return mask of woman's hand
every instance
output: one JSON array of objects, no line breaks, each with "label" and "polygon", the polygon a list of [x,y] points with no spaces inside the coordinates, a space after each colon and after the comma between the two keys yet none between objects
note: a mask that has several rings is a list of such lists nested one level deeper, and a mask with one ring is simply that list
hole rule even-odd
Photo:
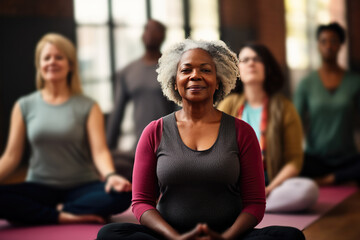
[{"label": "woman's hand", "polygon": [[271,191],[274,189],[269,186],[268,186],[266,187],[265,188],[265,196],[268,197],[271,192]]},{"label": "woman's hand", "polygon": [[202,235],[204,235],[200,238],[198,239],[205,240],[225,240],[225,238],[220,234],[214,231],[207,226],[207,224],[201,224],[202,230]]},{"label": "woman's hand", "polygon": [[106,181],[105,187],[105,191],[108,193],[112,190],[119,192],[128,192],[132,190],[132,185],[128,180],[121,176],[116,174],[109,176]]},{"label": "woman's hand", "polygon": [[176,240],[226,240],[221,235],[214,231],[210,229],[207,225],[208,224],[198,224],[194,229],[189,232],[183,234],[179,236]]},{"label": "woman's hand", "polygon": [[199,223],[194,229],[190,231],[180,235],[180,236],[175,239],[176,240],[197,240],[202,238],[198,238],[201,236],[201,227]]}]

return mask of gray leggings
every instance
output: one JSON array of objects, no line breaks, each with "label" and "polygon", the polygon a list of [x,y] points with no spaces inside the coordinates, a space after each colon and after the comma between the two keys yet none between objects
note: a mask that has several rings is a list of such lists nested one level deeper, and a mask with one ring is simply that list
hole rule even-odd
[{"label": "gray leggings", "polygon": [[295,177],[286,180],[280,185],[273,190],[269,195],[266,200],[266,212],[275,212],[279,213],[284,212],[296,212],[305,210],[309,208],[315,204],[318,198],[319,190],[317,184],[312,180],[308,178],[299,177]]}]

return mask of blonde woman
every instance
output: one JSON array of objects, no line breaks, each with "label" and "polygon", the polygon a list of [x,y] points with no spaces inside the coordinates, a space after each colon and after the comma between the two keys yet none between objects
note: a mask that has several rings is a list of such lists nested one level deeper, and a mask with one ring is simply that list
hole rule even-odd
[{"label": "blonde woman", "polygon": [[94,101],[82,94],[75,48],[69,39],[59,34],[51,33],[43,36],[38,43],[35,51],[36,81],[37,91],[21,98],[16,102],[12,112],[10,131],[7,146],[0,160],[0,181],[10,174],[19,165],[24,148],[25,139],[29,139],[31,150],[31,156],[25,183],[0,186],[0,217],[12,221],[29,224],[42,224],[88,222],[98,222],[103,223],[108,216],[123,211],[129,207],[131,195],[131,185],[129,181],[116,174],[108,148],[105,140],[103,116],[99,107]]}]

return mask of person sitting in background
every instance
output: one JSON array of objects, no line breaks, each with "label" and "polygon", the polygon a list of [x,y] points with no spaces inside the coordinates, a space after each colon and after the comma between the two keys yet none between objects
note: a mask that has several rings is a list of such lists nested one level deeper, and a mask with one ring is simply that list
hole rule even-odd
[{"label": "person sitting in background", "polygon": [[345,40],[345,30],[337,23],[333,23],[326,25],[320,25],[317,30],[317,35],[318,49],[321,56],[322,64],[318,70],[312,72],[300,82],[295,92],[294,101],[296,107],[303,121],[306,138],[306,144],[304,168],[302,174],[308,176],[315,178],[318,183],[322,185],[341,183],[355,180],[360,184],[360,156],[357,151],[354,139],[355,127],[355,113],[359,113],[360,103],[360,76],[352,72],[344,70],[337,62],[338,53]]},{"label": "person sitting in background", "polygon": [[141,225],[126,223],[115,223],[104,226],[98,233],[98,240],[115,239],[238,239],[304,239],[302,232],[297,229],[289,227],[269,227],[261,229],[253,229],[263,218],[265,206],[265,196],[264,179],[260,148],[253,129],[246,123],[222,112],[213,107],[234,87],[239,71],[237,67],[237,56],[221,41],[207,42],[188,39],[175,45],[165,52],[159,61],[158,78],[164,93],[169,99],[180,105],[182,109],[150,123],[143,132],[136,150],[133,180],[133,190],[132,209]]},{"label": "person sitting in background", "polygon": [[129,171],[132,172],[135,145],[128,155],[117,150],[122,121],[124,116],[126,106],[130,101],[134,101],[134,112],[132,117],[134,121],[135,134],[137,143],[143,129],[152,121],[168,114],[175,110],[175,104],[167,100],[162,94],[160,85],[156,80],[157,76],[156,69],[158,61],[161,55],[160,48],[165,38],[165,26],[161,23],[155,20],[149,20],[145,26],[142,39],[145,49],[145,53],[143,57],[131,63],[118,73],[116,77],[115,90],[115,105],[113,110],[108,119],[106,136],[108,145],[110,149],[114,154],[115,165],[125,165],[122,160],[130,158],[131,168]]},{"label": "person sitting in background", "polygon": [[131,185],[129,181],[116,174],[110,153],[106,145],[103,116],[99,107],[94,101],[82,94],[75,47],[70,40],[63,36],[55,33],[48,33],[41,38],[36,47],[35,58],[37,91],[21,98],[15,103],[12,113],[10,130],[7,147],[0,159],[0,181],[13,172],[20,162],[24,148],[25,139],[29,139],[31,150],[31,155],[25,183],[0,186],[0,217],[9,221],[30,224],[43,224],[89,222],[95,222],[104,223],[105,219],[112,214],[119,213],[125,210],[130,206],[131,198]]},{"label": "person sitting in background", "polygon": [[283,87],[284,79],[280,66],[266,46],[260,44],[248,43],[241,48],[239,55],[239,68],[241,81],[239,81],[236,93],[231,94],[227,97],[217,106],[219,110],[223,111],[248,123],[252,126],[260,143],[264,165],[267,202],[266,209],[267,212],[281,212],[300,211],[311,207],[316,201],[318,197],[318,186],[310,179],[301,178],[297,177],[301,170],[303,162],[302,133],[301,121],[295,108],[292,103],[278,92]]}]

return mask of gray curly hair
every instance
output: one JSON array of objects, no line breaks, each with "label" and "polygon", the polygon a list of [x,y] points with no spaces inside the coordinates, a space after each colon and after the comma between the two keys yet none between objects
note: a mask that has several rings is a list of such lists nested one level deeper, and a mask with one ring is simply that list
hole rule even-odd
[{"label": "gray curly hair", "polygon": [[213,41],[204,41],[202,40],[198,41],[187,39],[183,41],[173,45],[165,51],[159,61],[159,65],[157,69],[158,76],[157,79],[161,86],[164,95],[170,100],[181,106],[182,104],[182,99],[178,92],[175,89],[176,77],[178,64],[183,53],[189,50],[199,48],[208,52],[213,59],[216,67],[216,74],[219,81],[219,89],[215,91],[213,104],[216,104],[220,101],[235,87],[237,79],[240,76],[238,66],[238,59],[236,54],[221,40]]}]

